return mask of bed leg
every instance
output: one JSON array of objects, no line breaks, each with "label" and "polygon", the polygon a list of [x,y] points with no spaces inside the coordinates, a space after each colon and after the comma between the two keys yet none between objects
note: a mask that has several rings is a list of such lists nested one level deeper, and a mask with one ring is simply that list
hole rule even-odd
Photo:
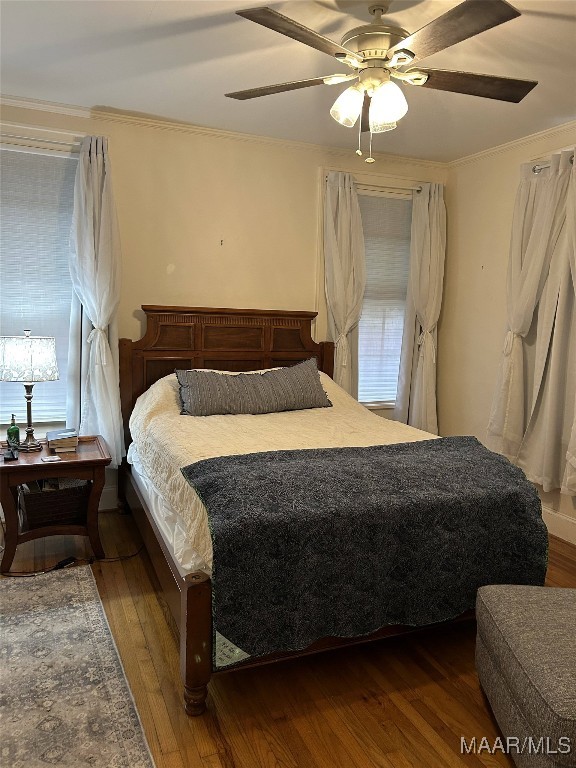
[{"label": "bed leg", "polygon": [[206,708],[207,687],[212,673],[212,615],[211,582],[210,577],[201,571],[185,576],[186,588],[182,592],[182,603],[180,637],[181,672],[184,685],[184,694],[185,710],[188,715],[195,716],[202,714]]},{"label": "bed leg", "polygon": [[190,688],[185,685],[184,688],[184,694],[185,710],[188,715],[193,716],[197,716],[203,714],[206,709],[206,701],[208,690],[207,684],[196,688]]}]

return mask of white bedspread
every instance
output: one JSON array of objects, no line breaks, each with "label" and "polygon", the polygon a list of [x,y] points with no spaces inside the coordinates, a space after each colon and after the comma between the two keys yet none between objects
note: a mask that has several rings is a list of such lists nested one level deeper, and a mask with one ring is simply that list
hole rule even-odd
[{"label": "white bedspread", "polygon": [[418,441],[433,438],[430,434],[402,424],[376,416],[352,398],[326,375],[321,373],[322,384],[334,407],[258,415],[232,415],[197,417],[180,415],[177,376],[171,375],[158,381],[138,399],[130,420],[130,428],[142,468],[161,496],[181,518],[193,547],[210,569],[212,563],[212,548],[206,510],[194,490],[186,481],[180,471],[182,467],[200,460],[225,455],[235,455],[274,450],[366,446]]}]

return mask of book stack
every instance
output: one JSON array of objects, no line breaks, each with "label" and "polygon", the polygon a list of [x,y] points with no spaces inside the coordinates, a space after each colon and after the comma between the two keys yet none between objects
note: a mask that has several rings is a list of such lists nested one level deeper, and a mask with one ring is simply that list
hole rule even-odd
[{"label": "book stack", "polygon": [[63,429],[59,430],[53,430],[46,433],[47,444],[50,449],[57,453],[71,452],[75,452],[78,444],[78,434],[76,430],[72,429]]}]

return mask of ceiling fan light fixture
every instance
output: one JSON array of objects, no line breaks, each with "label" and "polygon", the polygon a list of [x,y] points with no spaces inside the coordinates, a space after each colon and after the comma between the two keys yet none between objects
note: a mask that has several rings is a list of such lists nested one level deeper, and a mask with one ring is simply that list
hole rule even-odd
[{"label": "ceiling fan light fixture", "polygon": [[394,83],[390,81],[386,81],[379,87],[375,91],[370,104],[369,117],[370,130],[373,134],[392,130],[396,127],[396,123],[408,112],[408,105],[401,89]]},{"label": "ceiling fan light fixture", "polygon": [[538,83],[533,81],[450,70],[410,68],[415,61],[426,58],[522,15],[506,0],[485,0],[481,3],[470,0],[456,0],[459,4],[412,33],[402,28],[393,20],[382,19],[392,0],[372,0],[375,4],[368,9],[375,21],[348,30],[339,44],[269,7],[258,7],[235,12],[240,16],[333,57],[353,70],[349,75],[336,74],[224,94],[231,98],[242,100],[324,84],[331,85],[355,79],[360,81],[345,90],[333,104],[329,114],[342,126],[351,127],[358,123],[359,135],[358,156],[362,156],[361,135],[370,129],[370,153],[366,163],[372,163],[372,134],[393,130],[409,108],[402,91],[390,78],[416,86],[515,103],[521,101]]},{"label": "ceiling fan light fixture", "polygon": [[336,99],[330,111],[331,116],[338,122],[346,127],[353,127],[361,113],[364,100],[364,90],[361,84],[356,84],[348,88]]}]

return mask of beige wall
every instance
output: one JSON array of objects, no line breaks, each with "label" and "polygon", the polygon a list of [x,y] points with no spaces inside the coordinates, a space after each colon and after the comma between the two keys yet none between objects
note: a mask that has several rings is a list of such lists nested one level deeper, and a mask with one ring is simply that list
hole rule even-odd
[{"label": "beige wall", "polygon": [[[576,143],[576,123],[561,128],[450,165],[447,190],[448,233],[443,306],[439,324],[438,355],[438,393],[439,427],[442,435],[471,434],[484,442],[494,386],[503,346],[506,321],[506,275],[511,224],[520,167],[522,163],[550,155],[553,151]],[[550,509],[556,509],[576,520],[576,508],[572,499],[550,493],[545,500]]]},{"label": "beige wall", "polygon": [[[505,280],[511,217],[520,164],[574,142],[574,124],[449,166],[409,159],[380,156],[372,167],[355,156],[352,132],[349,152],[282,142],[115,115],[96,115],[89,118],[4,106],[1,120],[33,131],[33,127],[109,136],[123,253],[123,284],[119,315],[120,335],[138,339],[142,331],[138,309],[142,303],[319,310],[316,339],[327,338],[319,242],[320,182],[323,169],[349,170],[368,183],[407,185],[419,181],[447,182],[448,238],[444,299],[439,328],[438,386],[440,434],[473,434],[483,441],[503,339],[505,322]],[[565,499],[561,510],[576,519],[575,507]],[[552,509],[560,503],[556,497],[547,502]]]},{"label": "beige wall", "polygon": [[445,165],[382,156],[370,167],[355,155],[354,135],[350,134],[350,151],[344,152],[241,135],[110,115],[89,119],[6,106],[1,113],[3,122],[83,133],[103,134],[109,138],[123,255],[123,284],[119,315],[119,335],[139,339],[142,330],[138,308],[144,304],[321,310],[315,337],[325,339],[326,329],[323,292],[317,300],[317,286],[322,280],[318,248],[321,169],[328,168],[356,172],[367,178],[409,185],[413,181],[446,181]]}]

